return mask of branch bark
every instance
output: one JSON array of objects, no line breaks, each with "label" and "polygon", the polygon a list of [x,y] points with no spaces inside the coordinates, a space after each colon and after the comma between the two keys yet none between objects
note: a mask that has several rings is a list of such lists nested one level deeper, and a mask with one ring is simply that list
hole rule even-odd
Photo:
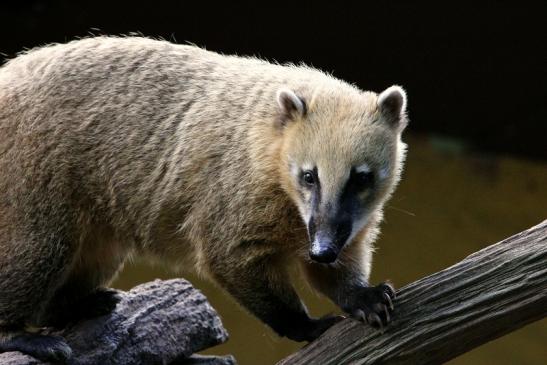
[{"label": "branch bark", "polygon": [[277,365],[325,364],[440,364],[487,342],[547,316],[547,220],[538,225],[475,253],[453,266],[410,284],[400,290],[395,303],[395,311],[392,323],[381,333],[353,319],[344,320],[331,328],[317,340],[281,361]]},{"label": "branch bark", "polygon": [[[107,315],[78,323],[54,334],[63,336],[74,351],[68,365],[150,364],[219,365],[236,365],[232,356],[220,357],[191,355],[197,352],[226,341],[228,336],[216,312],[211,306],[203,294],[194,288],[188,281],[181,279],[163,281],[158,280],[140,285],[127,292],[119,292],[121,299],[113,312]],[[15,365],[37,365],[45,364],[33,358],[18,352],[0,353],[0,364]]]}]

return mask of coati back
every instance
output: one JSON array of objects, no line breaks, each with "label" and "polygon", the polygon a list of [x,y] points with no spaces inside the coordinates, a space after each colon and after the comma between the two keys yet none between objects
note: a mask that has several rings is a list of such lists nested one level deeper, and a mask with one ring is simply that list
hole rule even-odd
[{"label": "coati back", "polygon": [[176,268],[192,268],[220,284],[246,308],[281,335],[298,341],[314,339],[340,318],[336,317],[310,318],[291,285],[286,269],[294,263],[299,264],[314,286],[349,313],[380,327],[388,323],[394,290],[386,283],[372,288],[368,283],[372,250],[384,204],[397,184],[406,148],[399,138],[406,124],[406,95],[400,87],[390,87],[379,95],[363,91],[316,70],[305,67],[274,65],[258,59],[221,55],[195,47],[142,38],[97,37],[35,49],[12,60],[0,69],[0,252],[0,322],[4,335],[0,350],[19,350],[49,361],[70,357],[70,349],[62,339],[24,332],[25,326],[56,326],[111,310],[118,299],[105,288],[131,254],[165,262]]}]

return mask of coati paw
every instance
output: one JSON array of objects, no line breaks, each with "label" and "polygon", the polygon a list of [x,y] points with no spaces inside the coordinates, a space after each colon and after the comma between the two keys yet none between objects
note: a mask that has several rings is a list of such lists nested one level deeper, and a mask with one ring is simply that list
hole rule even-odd
[{"label": "coati paw", "polygon": [[90,319],[111,313],[115,308],[120,299],[118,292],[114,290],[101,288],[75,302],[72,302],[61,306],[50,313],[51,318],[47,321],[47,325],[59,329],[64,328],[80,321]]},{"label": "coati paw", "polygon": [[305,341],[309,342],[313,341],[323,334],[327,330],[332,326],[342,320],[346,318],[338,315],[329,315],[319,318],[310,318],[307,324],[303,326],[299,326],[291,329],[290,331],[284,335],[291,340],[300,342]]},{"label": "coati paw", "polygon": [[79,319],[88,319],[108,314],[114,310],[121,299],[117,291],[112,289],[105,289],[101,288],[84,298],[81,302],[79,311],[81,315]]},{"label": "coati paw", "polygon": [[15,336],[5,341],[0,344],[0,352],[18,351],[44,362],[50,362],[58,364],[65,364],[72,355],[72,350],[62,337],[57,336],[27,333]]},{"label": "coati paw", "polygon": [[375,328],[383,330],[384,326],[390,323],[393,310],[394,310],[393,301],[396,297],[396,293],[393,287],[390,283],[382,283],[375,287],[365,287],[361,288],[357,295],[354,306],[349,311],[353,317],[369,324]]}]

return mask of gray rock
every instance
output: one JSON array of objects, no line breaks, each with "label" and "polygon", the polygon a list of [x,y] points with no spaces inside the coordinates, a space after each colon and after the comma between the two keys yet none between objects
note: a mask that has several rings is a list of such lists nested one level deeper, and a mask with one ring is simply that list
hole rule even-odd
[{"label": "gray rock", "polygon": [[[64,337],[73,350],[73,356],[68,364],[77,365],[144,364],[148,365],[163,364],[198,364],[205,365],[236,364],[234,357],[190,356],[195,353],[228,340],[228,335],[223,327],[218,315],[201,292],[194,288],[188,281],[181,279],[163,281],[158,280],[140,285],[127,292],[119,292],[121,299],[114,311],[107,315],[78,323],[58,332],[53,333]],[[0,364],[19,365],[45,364],[31,357],[15,352],[0,354]]]}]

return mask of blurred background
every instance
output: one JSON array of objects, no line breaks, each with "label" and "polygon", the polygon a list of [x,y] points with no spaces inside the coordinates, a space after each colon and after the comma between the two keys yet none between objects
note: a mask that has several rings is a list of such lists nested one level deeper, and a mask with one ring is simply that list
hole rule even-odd
[{"label": "blurred background", "polygon": [[[331,73],[366,90],[380,91],[392,84],[404,85],[408,93],[410,124],[404,136],[409,148],[408,163],[399,189],[388,205],[373,269],[373,283],[389,278],[399,287],[455,263],[477,250],[547,219],[547,145],[546,44],[545,21],[547,2],[540,2],[517,6],[514,2],[486,1],[465,6],[448,3],[414,5],[409,2],[361,2],[356,6],[317,2],[221,3],[203,2],[199,5],[187,2],[137,1],[87,1],[3,0],[0,4],[0,55],[3,62],[23,50],[53,42],[64,42],[94,34],[117,35],[135,33],[182,43],[190,42],[226,54],[254,55],[279,62],[303,62]],[[272,332],[242,310],[221,291],[185,272],[185,277],[203,290],[220,314],[231,336],[227,344],[211,349],[208,353],[233,353],[241,364],[272,364],[302,346],[275,336]],[[542,320],[453,360],[449,364],[544,364],[547,360],[547,320]],[[150,279],[174,277],[178,274],[138,262],[128,266],[113,285],[124,290]],[[297,282],[311,312],[318,315],[334,309],[327,301],[312,294],[303,282]]]}]

